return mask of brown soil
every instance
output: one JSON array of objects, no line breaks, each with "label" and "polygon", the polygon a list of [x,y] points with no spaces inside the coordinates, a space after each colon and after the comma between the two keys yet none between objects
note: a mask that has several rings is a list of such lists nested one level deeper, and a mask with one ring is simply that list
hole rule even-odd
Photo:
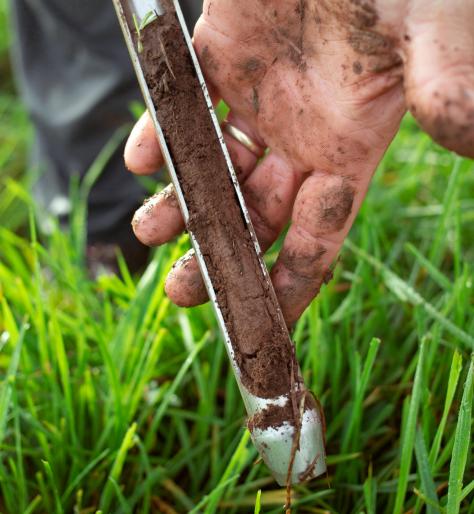
[{"label": "brown soil", "polygon": [[[169,148],[190,214],[189,228],[199,243],[233,347],[244,385],[255,395],[266,399],[289,393],[297,379],[291,376],[295,368],[291,342],[283,318],[278,312],[278,303],[264,274],[240,207],[221,147],[176,16],[170,10],[142,30],[140,36],[143,50],[140,54],[141,62],[163,132]],[[285,412],[286,419],[294,419]]]}]

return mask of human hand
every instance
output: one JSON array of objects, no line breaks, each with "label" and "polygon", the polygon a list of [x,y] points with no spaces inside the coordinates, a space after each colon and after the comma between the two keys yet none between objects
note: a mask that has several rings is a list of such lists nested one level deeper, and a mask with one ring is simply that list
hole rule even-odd
[{"label": "human hand", "polygon": [[[290,325],[295,322],[331,275],[330,267],[351,227],[365,195],[375,169],[397,131],[407,107],[423,128],[440,144],[463,155],[474,157],[474,0],[296,0],[292,1],[264,0],[207,0],[195,32],[194,43],[208,82],[216,98],[223,98],[230,107],[229,121],[269,153],[260,163],[254,154],[229,135],[225,136],[262,249],[268,249],[290,220],[291,225],[271,275],[286,321]],[[136,235],[144,243],[152,246],[167,243],[185,228],[173,191],[168,189],[152,199],[137,212],[133,222]],[[131,134],[125,153],[126,165],[137,174],[152,173],[162,165],[162,157],[149,116],[145,114]],[[178,262],[168,277],[166,291],[171,300],[182,306],[198,305],[206,300],[206,294],[195,259],[186,257]]]}]

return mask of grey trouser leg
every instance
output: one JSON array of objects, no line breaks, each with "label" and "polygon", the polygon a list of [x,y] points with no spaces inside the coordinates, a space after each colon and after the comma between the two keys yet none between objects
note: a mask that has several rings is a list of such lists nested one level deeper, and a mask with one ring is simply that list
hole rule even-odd
[{"label": "grey trouser leg", "polygon": [[[115,14],[111,0],[13,0],[11,4],[16,39],[14,43],[13,58],[19,88],[36,130],[32,164],[42,171],[35,192],[41,206],[58,215],[66,215],[71,179],[74,175],[84,176],[97,156],[119,127],[133,121],[129,108],[132,101],[140,99],[140,94]],[[134,177],[123,168],[123,143],[109,161],[90,195],[88,231],[90,241],[120,242],[120,237],[130,237],[130,215],[143,200],[145,192]],[[189,0],[181,2],[189,23],[192,27],[201,11],[201,0]]]}]

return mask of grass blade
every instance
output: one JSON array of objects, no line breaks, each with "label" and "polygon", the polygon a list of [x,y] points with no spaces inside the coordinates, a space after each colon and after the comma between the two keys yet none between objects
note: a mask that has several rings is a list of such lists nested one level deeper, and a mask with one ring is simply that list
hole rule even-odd
[{"label": "grass blade", "polygon": [[121,513],[130,514],[133,512],[132,511],[126,500],[120,487],[116,481],[111,477],[108,478],[108,483],[112,484],[112,487],[119,502],[120,506],[120,511]]},{"label": "grass blade", "polygon": [[425,268],[433,280],[443,289],[450,291],[453,289],[453,284],[444,274],[440,272],[438,268],[427,258],[411,243],[406,243],[405,247],[416,259],[421,266]]},{"label": "grass blade", "polygon": [[42,500],[41,496],[36,496],[27,507],[24,512],[23,514],[33,514],[35,511],[40,505],[42,501]]},{"label": "grass blade", "polygon": [[423,439],[422,429],[418,428],[415,439],[415,454],[422,487],[422,491],[430,503],[427,503],[427,509],[426,507],[427,514],[439,514],[440,510],[435,508],[432,506],[440,503],[437,495],[435,484],[432,475],[425,443]]},{"label": "grass blade", "polygon": [[64,511],[62,505],[59,495],[58,489],[57,482],[52,470],[50,463],[46,461],[43,461],[44,468],[47,476],[49,480],[53,494],[54,499],[55,511],[58,514],[63,514]]},{"label": "grass blade", "polygon": [[102,461],[102,460],[111,452],[107,449],[103,451],[84,468],[73,480],[67,488],[62,497],[62,502],[65,503],[76,487],[78,487],[82,480],[96,467],[98,463]]},{"label": "grass blade", "polygon": [[262,492],[260,489],[257,494],[257,498],[256,498],[254,514],[260,514],[261,508],[261,498]]},{"label": "grass blade", "polygon": [[132,424],[125,435],[116,457],[109,475],[109,479],[101,496],[100,507],[102,511],[109,512],[109,508],[112,500],[112,496],[114,492],[114,488],[113,481],[117,482],[119,479],[128,453],[134,444],[134,440],[137,427],[137,424]]},{"label": "grass blade", "polygon": [[217,511],[219,502],[225,492],[226,488],[221,486],[229,484],[238,479],[240,472],[247,462],[249,454],[249,451],[247,447],[250,439],[250,434],[248,430],[245,430],[238,446],[221,479],[217,488],[213,492],[209,494],[209,503],[205,511],[205,514],[213,514]]},{"label": "grass blade", "polygon": [[444,407],[442,417],[438,426],[429,455],[429,459],[432,470],[435,465],[439,452],[443,435],[456,390],[460,374],[462,370],[462,358],[459,352],[455,351],[453,356],[448,383]]},{"label": "grass blade", "polygon": [[462,501],[468,497],[474,490],[474,481],[473,479],[463,490],[461,496],[461,501]]},{"label": "grass blade", "polygon": [[0,446],[5,436],[8,412],[9,412],[13,390],[13,386],[18,369],[25,331],[28,326],[24,324],[21,329],[13,354],[10,361],[6,376],[3,382],[0,386]]},{"label": "grass blade", "polygon": [[363,486],[364,496],[365,505],[367,510],[367,514],[376,514],[377,487],[377,483],[373,476],[372,469],[372,465],[370,465],[369,470],[369,475],[365,481]]},{"label": "grass blade", "polygon": [[415,306],[420,306],[434,319],[440,323],[445,330],[465,344],[470,350],[474,350],[474,337],[460,328],[447,318],[437,309],[406,282],[392,271],[382,262],[358,247],[348,240],[346,240],[345,245],[358,256],[370,264],[375,270],[379,272],[384,280],[385,284],[401,301],[410,303]]},{"label": "grass blade", "polygon": [[418,500],[426,504],[427,506],[432,508],[434,512],[442,514],[445,514],[446,510],[437,503],[433,501],[416,488],[415,487],[413,491],[418,498]]},{"label": "grass blade", "polygon": [[402,514],[406,494],[408,486],[408,479],[412,460],[418,414],[421,398],[423,383],[425,353],[426,343],[422,341],[420,347],[417,365],[411,399],[409,405],[407,420],[401,439],[401,457],[399,477],[394,509],[394,514]]},{"label": "grass blade", "polygon": [[463,479],[471,441],[472,408],[473,396],[474,357],[471,357],[471,361],[465,385],[461,404],[458,417],[449,475],[449,484],[447,506],[447,514],[457,514],[460,510],[462,491]]},{"label": "grass blade", "polygon": [[159,407],[151,423],[146,443],[148,449],[152,442],[159,424],[165,414],[169,404],[173,397],[173,396],[183,380],[195,359],[201,350],[209,340],[209,333],[206,333],[203,339],[197,344],[192,352],[188,356],[177,374],[170,387],[166,392],[165,396],[161,402]]},{"label": "grass blade", "polygon": [[353,443],[351,446],[351,440],[358,441],[363,411],[363,403],[366,391],[379,348],[381,340],[374,338],[370,343],[369,349],[361,375],[357,378],[356,393],[348,427],[342,445],[342,453],[347,453],[349,449],[353,450],[357,449]]}]

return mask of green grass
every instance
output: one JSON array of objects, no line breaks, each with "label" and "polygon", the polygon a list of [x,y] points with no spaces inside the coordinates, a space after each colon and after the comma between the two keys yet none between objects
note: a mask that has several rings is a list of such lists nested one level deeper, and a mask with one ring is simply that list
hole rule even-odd
[{"label": "green grass", "polygon": [[25,221],[25,199],[22,187],[30,185],[32,181],[30,174],[25,173],[26,165],[26,150],[31,134],[26,115],[22,106],[16,99],[8,56],[9,46],[9,37],[7,13],[7,0],[0,0],[0,225],[15,229],[20,228]]},{"label": "green grass", "polygon": [[[9,85],[1,85],[2,121],[0,132],[0,487],[0,513],[51,513],[256,512],[281,513],[286,493],[275,485],[251,444],[244,426],[244,412],[210,306],[185,311],[172,306],[163,294],[163,280],[174,259],[189,247],[186,238],[158,251],[145,274],[136,281],[124,269],[121,277],[104,277],[92,283],[82,267],[84,196],[100,169],[100,157],[75,201],[75,222],[69,234],[55,230],[47,239],[36,239],[36,213],[25,183],[25,149],[30,135],[26,118]],[[305,379],[322,401],[327,419],[329,475],[295,490],[294,513],[474,513],[474,466],[471,441],[472,426],[474,323],[473,267],[474,257],[474,164],[439,149],[408,120],[383,162],[336,269],[336,277],[302,317],[294,335]],[[5,6],[0,0],[0,21]]]}]

